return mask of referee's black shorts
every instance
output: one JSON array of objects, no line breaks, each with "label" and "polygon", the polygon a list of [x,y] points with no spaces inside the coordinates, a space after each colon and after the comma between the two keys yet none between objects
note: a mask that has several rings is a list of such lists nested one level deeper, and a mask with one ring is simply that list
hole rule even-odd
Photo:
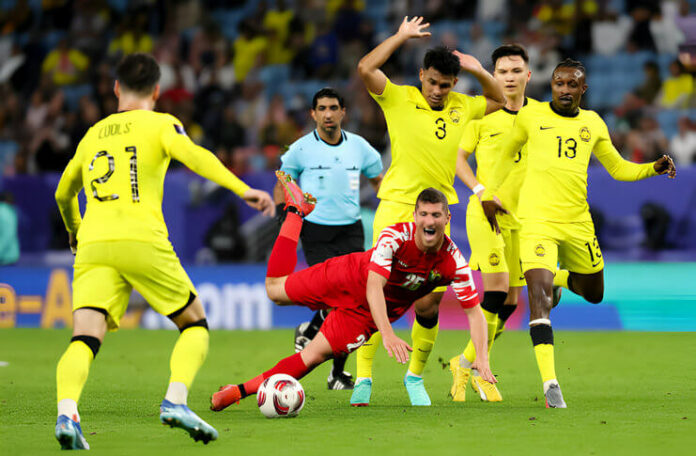
[{"label": "referee's black shorts", "polygon": [[362,224],[360,220],[348,225],[323,225],[310,222],[305,219],[301,233],[301,241],[306,260],[309,266],[322,262],[330,258],[355,252],[364,251],[364,232]]}]

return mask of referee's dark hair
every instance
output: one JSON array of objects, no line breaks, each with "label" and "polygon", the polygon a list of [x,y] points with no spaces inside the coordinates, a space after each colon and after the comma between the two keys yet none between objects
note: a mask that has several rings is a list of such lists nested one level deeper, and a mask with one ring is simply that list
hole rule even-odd
[{"label": "referee's dark hair", "polygon": [[417,198],[416,203],[416,209],[420,203],[442,203],[445,213],[449,212],[448,206],[448,202],[447,198],[444,193],[434,188],[430,187],[420,192]]},{"label": "referee's dark hair", "polygon": [[554,69],[553,74],[560,68],[574,68],[578,69],[582,72],[585,77],[586,75],[586,69],[583,64],[579,61],[570,58],[566,58],[557,65]]},{"label": "referee's dark hair", "polygon": [[326,87],[321,89],[316,93],[314,95],[312,101],[312,109],[316,109],[319,98],[332,98],[337,100],[340,108],[345,108],[344,98],[334,89],[330,87]]},{"label": "referee's dark hair", "polygon": [[433,68],[442,74],[448,76],[457,76],[460,70],[460,64],[459,60],[452,52],[452,50],[444,46],[438,46],[427,51],[424,57],[423,65],[423,69]]},{"label": "referee's dark hair", "polygon": [[116,69],[116,76],[119,83],[125,90],[141,95],[148,95],[153,92],[160,78],[161,74],[159,66],[156,60],[151,55],[143,53],[133,53],[124,57],[118,65]]},{"label": "referee's dark hair", "polygon": [[522,45],[514,43],[516,44],[506,44],[499,47],[493,51],[491,58],[494,68],[498,59],[503,57],[512,56],[519,56],[523,59],[525,63],[529,64],[529,57],[527,51]]}]

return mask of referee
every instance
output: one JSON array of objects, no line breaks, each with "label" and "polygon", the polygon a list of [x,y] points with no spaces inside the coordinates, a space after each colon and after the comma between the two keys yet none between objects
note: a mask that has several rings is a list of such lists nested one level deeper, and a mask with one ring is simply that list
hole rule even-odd
[{"label": "referee", "polygon": [[[360,214],[360,174],[365,174],[376,191],[382,179],[382,163],[379,153],[361,136],[342,130],[341,124],[346,112],[343,97],[332,88],[323,88],[314,95],[310,113],[316,124],[316,129],[294,142],[281,158],[282,163],[281,170],[298,180],[301,188],[317,198],[317,204],[313,212],[305,219],[301,234],[301,241],[307,263],[311,266],[336,256],[364,250],[364,235]],[[298,352],[316,335],[324,320],[328,311],[320,310],[314,316],[311,322],[304,322],[297,327],[295,334],[295,348]],[[327,380],[329,390],[352,389],[354,384],[350,373],[344,372],[346,357],[334,359],[333,368]],[[276,204],[284,202],[282,190],[278,183],[273,191]]]}]

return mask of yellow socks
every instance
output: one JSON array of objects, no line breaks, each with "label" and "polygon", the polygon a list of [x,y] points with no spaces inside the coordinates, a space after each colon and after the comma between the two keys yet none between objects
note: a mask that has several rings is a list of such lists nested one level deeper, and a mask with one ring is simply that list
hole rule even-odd
[{"label": "yellow socks", "polygon": [[533,344],[539,370],[544,383],[548,381],[556,378],[554,355],[553,334],[552,328],[548,319],[537,319],[529,323],[535,325],[530,327],[530,334]]},{"label": "yellow socks", "polygon": [[431,319],[421,319],[425,324],[429,326],[434,323],[433,327],[427,328],[420,323],[418,316],[413,324],[412,331],[412,345],[413,351],[411,354],[411,360],[409,364],[409,372],[416,375],[421,376],[433,347],[438,334],[439,326],[437,322],[437,316]]},{"label": "yellow socks", "polygon": [[372,378],[372,370],[373,362],[377,349],[382,344],[382,338],[380,332],[375,332],[366,343],[359,347],[356,353],[357,370],[356,375],[357,379],[364,378]]},{"label": "yellow socks", "polygon": [[568,289],[568,285],[569,271],[567,270],[561,269],[557,269],[553,281],[553,285],[555,286],[559,286]]},{"label": "yellow socks", "polygon": [[73,340],[58,362],[56,373],[57,395],[57,400],[59,403],[65,399],[69,399],[77,403],[89,374],[89,369],[94,357],[92,349],[83,340]]},{"label": "yellow socks", "polygon": [[170,363],[171,374],[170,379],[170,385],[165,398],[171,402],[178,404],[186,404],[186,397],[196,375],[203,363],[207,355],[209,342],[209,334],[207,328],[200,326],[193,326],[183,330],[180,335],[172,352]]}]

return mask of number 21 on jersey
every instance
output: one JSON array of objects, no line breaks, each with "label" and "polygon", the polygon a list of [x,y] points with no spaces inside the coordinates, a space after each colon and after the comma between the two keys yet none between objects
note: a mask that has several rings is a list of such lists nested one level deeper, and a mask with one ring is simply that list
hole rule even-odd
[{"label": "number 21 on jersey", "polygon": [[[106,183],[112,176],[115,171],[116,163],[114,156],[105,150],[96,153],[89,165],[89,171],[93,171],[96,162],[106,160],[108,168],[105,174],[90,181],[90,185],[93,196],[96,200],[103,202],[117,200],[120,196],[115,193],[104,195],[99,194],[97,186]],[[127,146],[124,153],[132,154],[129,159],[130,171],[130,180],[132,203],[140,203],[138,184],[137,171],[137,151],[135,146]]]}]

